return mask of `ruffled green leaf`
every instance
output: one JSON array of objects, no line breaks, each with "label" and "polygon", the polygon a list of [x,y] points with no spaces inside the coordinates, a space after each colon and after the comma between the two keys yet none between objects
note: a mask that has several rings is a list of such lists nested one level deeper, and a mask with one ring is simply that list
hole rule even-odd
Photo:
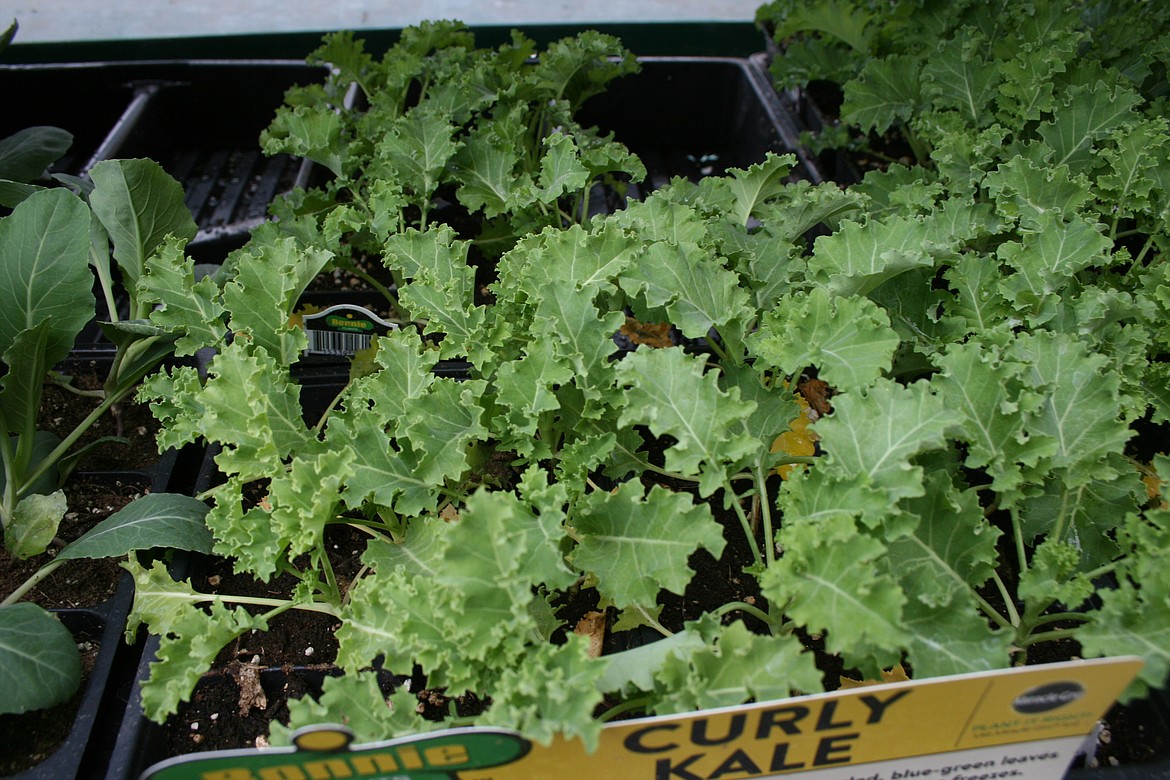
[{"label": "ruffled green leaf", "polygon": [[667,470],[689,476],[699,476],[700,495],[707,496],[727,483],[729,465],[757,450],[759,443],[743,432],[741,422],[754,412],[754,404],[741,399],[738,388],[722,391],[715,373],[705,373],[703,363],[688,356],[680,350],[668,348],[656,350],[639,350],[620,361],[616,368],[625,403],[620,420],[620,425],[645,424],[655,436],[670,435],[676,442],[665,451],[665,466]]},{"label": "ruffled green leaf", "polygon": [[807,292],[783,296],[775,307],[765,315],[758,332],[747,340],[749,349],[756,357],[777,368],[785,375],[797,374],[814,365],[820,377],[842,391],[868,386],[890,368],[894,352],[900,341],[884,310],[867,299],[858,297],[834,297],[820,287]]},{"label": "ruffled green leaf", "polygon": [[147,260],[145,270],[138,283],[138,299],[142,305],[151,308],[150,321],[168,334],[180,334],[174,346],[175,356],[192,355],[201,348],[218,344],[225,338],[227,329],[224,317],[226,310],[220,300],[220,289],[211,276],[204,276],[196,282],[194,262],[185,256],[181,245],[172,238]]},{"label": "ruffled green leaf", "polygon": [[[795,635],[767,636],[753,634],[740,620],[725,626],[712,625],[715,621],[708,619],[696,624],[706,641],[696,646],[674,646],[656,675],[656,691],[661,697],[653,706],[653,711],[660,715],[739,705],[748,701],[769,701],[783,699],[799,693],[818,690],[821,686],[820,673],[816,668],[812,656]],[[688,633],[696,630],[695,622],[685,627]]]},{"label": "ruffled green leaf", "polygon": [[879,574],[875,563],[887,554],[886,544],[859,531],[849,518],[837,515],[812,522],[787,523],[780,531],[777,541],[785,554],[761,576],[761,591],[770,603],[786,604],[786,614],[796,624],[814,633],[825,633],[826,650],[832,653],[842,653],[848,663],[863,659],[853,654],[867,647],[883,648],[876,664],[888,666],[897,661],[897,648],[903,647],[907,638],[902,618],[903,607],[907,598],[898,584],[889,574]]},{"label": "ruffled green leaf", "polygon": [[578,545],[572,556],[573,564],[597,578],[599,592],[621,610],[635,605],[652,610],[661,588],[681,596],[694,573],[687,564],[689,557],[701,547],[718,559],[725,544],[720,527],[705,504],[695,504],[686,493],[674,493],[655,485],[647,494],[639,482],[625,482],[613,493],[593,492],[577,505],[573,525],[578,535]]}]

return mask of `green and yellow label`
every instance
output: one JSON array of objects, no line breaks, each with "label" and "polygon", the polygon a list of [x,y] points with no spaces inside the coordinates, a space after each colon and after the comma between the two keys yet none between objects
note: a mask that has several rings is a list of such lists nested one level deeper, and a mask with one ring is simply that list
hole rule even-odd
[{"label": "green and yellow label", "polygon": [[296,749],[227,752],[165,762],[148,771],[143,780],[331,780],[335,778],[378,778],[382,780],[562,780],[566,777],[603,777],[607,780],[737,780],[797,777],[804,780],[986,780],[1062,778],[1078,747],[1141,668],[1141,659],[1128,657],[1081,661],[886,684],[675,716],[649,718],[610,724],[602,731],[599,749],[590,754],[579,741],[557,740],[545,748],[508,731],[461,729],[354,748],[342,739],[346,731],[330,727],[298,732]]}]

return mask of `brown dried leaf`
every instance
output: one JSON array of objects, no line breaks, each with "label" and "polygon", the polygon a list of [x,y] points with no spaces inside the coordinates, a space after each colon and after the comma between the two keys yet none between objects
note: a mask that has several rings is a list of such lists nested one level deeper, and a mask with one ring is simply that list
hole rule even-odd
[{"label": "brown dried leaf", "polygon": [[601,656],[606,627],[606,618],[603,612],[589,611],[576,625],[573,633],[587,638],[589,643],[588,648],[588,657],[597,658]]},{"label": "brown dried leaf", "polygon": [[644,345],[656,348],[673,347],[673,342],[670,336],[670,323],[644,323],[634,318],[627,316],[626,321],[620,330],[634,345]]},{"label": "brown dried leaf", "polygon": [[240,716],[247,716],[252,709],[265,710],[268,705],[266,695],[260,683],[260,674],[259,657],[257,654],[250,663],[231,662],[227,670],[237,684],[239,691],[238,707]]}]

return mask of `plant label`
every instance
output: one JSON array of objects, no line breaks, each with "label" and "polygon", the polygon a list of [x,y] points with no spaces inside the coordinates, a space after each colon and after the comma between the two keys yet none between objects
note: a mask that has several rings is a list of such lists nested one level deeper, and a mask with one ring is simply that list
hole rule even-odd
[{"label": "plant label", "polygon": [[309,343],[305,350],[305,354],[336,355],[352,356],[361,350],[370,348],[372,336],[384,336],[398,326],[384,320],[364,307],[350,304],[337,304],[316,313],[303,315],[302,320]]},{"label": "plant label", "polygon": [[721,709],[611,723],[603,729],[598,748],[589,752],[581,742],[557,740],[545,747],[508,731],[474,728],[453,730],[352,747],[348,732],[337,726],[314,727],[296,732],[297,747],[217,752],[168,760],[149,769],[141,780],[285,780],[315,778],[377,778],[387,780],[560,780],[571,767],[572,776],[604,776],[608,780],[733,780],[792,777],[802,780],[1059,780],[1100,719],[1141,668],[1140,658],[1118,657],[890,683]]}]

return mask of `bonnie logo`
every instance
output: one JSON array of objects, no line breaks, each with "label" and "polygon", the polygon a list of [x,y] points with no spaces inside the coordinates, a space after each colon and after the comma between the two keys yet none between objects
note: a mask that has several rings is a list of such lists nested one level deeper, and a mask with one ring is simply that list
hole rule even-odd
[{"label": "bonnie logo", "polygon": [[1085,690],[1078,683],[1067,681],[1046,684],[1028,690],[1021,694],[1013,700],[1012,705],[1017,712],[1024,714],[1035,714],[1050,711],[1075,701],[1083,696]]}]

